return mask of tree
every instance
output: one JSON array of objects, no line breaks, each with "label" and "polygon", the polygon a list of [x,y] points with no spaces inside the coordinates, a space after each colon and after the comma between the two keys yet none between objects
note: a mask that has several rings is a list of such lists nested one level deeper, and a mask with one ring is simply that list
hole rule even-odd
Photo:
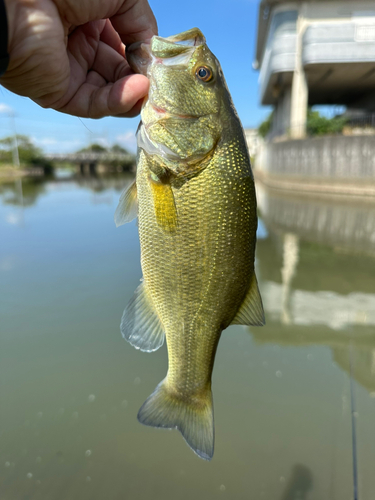
[{"label": "tree", "polygon": [[[22,135],[17,135],[16,138],[20,163],[22,166],[29,167],[38,166],[44,168],[45,171],[52,171],[52,164],[44,158],[42,150],[34,145],[29,137]],[[12,136],[0,139],[0,161],[2,162],[11,163],[14,145],[14,137]]]},{"label": "tree", "polygon": [[77,151],[77,153],[92,152],[96,153],[107,152],[107,148],[106,148],[99,144],[95,143],[94,143],[90,145]]},{"label": "tree", "polygon": [[128,151],[124,148],[117,144],[115,144],[111,147],[111,151],[112,153],[121,154],[128,154]]},{"label": "tree", "polygon": [[264,138],[266,137],[271,129],[273,118],[273,110],[266,119],[259,125],[258,130],[259,135]]}]

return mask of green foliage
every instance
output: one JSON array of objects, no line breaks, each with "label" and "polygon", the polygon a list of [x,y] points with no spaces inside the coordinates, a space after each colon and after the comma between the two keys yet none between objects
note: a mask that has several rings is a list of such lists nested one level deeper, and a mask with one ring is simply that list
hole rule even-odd
[{"label": "green foliage", "polygon": [[77,153],[90,152],[99,153],[104,152],[102,153],[109,152],[117,154],[128,154],[128,151],[124,148],[117,144],[114,144],[112,147],[108,148],[102,146],[102,145],[95,143],[94,143],[90,145],[77,151]]},{"label": "green foliage", "polygon": [[115,144],[111,147],[111,151],[112,153],[121,154],[128,154],[128,151],[124,148],[117,144]]},{"label": "green foliage", "polygon": [[266,119],[259,125],[258,130],[259,135],[264,138],[267,136],[270,130],[272,125],[273,115],[273,110]]},{"label": "green foliage", "polygon": [[[42,150],[34,145],[30,139],[30,138],[24,135],[17,135],[16,138],[20,164],[25,167],[41,167],[48,171],[52,171],[52,164],[44,158]],[[7,163],[12,163],[13,159],[14,141],[14,137],[11,136],[0,139],[0,162]]]},{"label": "green foliage", "polygon": [[345,117],[334,117],[330,119],[320,115],[319,111],[313,111],[309,108],[307,119],[307,134],[312,136],[321,135],[329,135],[341,133],[347,121]]},{"label": "green foliage", "polygon": [[76,152],[78,153],[91,152],[98,153],[108,153],[108,157],[101,159],[100,162],[103,165],[119,171],[124,169],[125,170],[129,169],[134,163],[135,159],[134,155],[130,155],[128,159],[111,158],[110,154],[116,155],[120,155],[129,154],[129,152],[124,148],[117,144],[114,144],[112,147],[106,148],[98,144],[95,143]]},{"label": "green foliage", "polygon": [[90,145],[77,151],[77,153],[91,152],[96,153],[107,152],[107,148],[104,147],[99,144],[95,143],[94,143]]}]

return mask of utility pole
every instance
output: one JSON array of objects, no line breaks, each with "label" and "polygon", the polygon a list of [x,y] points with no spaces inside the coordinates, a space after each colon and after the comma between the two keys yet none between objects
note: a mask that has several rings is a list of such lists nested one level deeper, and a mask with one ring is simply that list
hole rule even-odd
[{"label": "utility pole", "polygon": [[13,133],[12,157],[13,165],[14,167],[19,168],[20,166],[17,135],[16,130],[15,118],[15,114],[13,110],[9,112],[10,122],[10,127]]}]

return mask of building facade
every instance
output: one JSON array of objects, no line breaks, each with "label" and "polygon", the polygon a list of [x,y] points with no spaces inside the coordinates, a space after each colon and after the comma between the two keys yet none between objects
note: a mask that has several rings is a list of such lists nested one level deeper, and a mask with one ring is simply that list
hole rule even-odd
[{"label": "building facade", "polygon": [[305,137],[306,128],[307,107],[313,105],[345,105],[350,112],[359,114],[369,112],[375,112],[375,2],[363,0],[318,0],[291,2],[280,0],[262,0],[259,7],[258,32],[255,66],[260,72],[259,79],[261,104],[274,106],[272,133],[275,137],[286,135],[293,138]]},{"label": "building facade", "polygon": [[253,158],[257,155],[260,145],[263,140],[259,135],[258,130],[257,128],[252,128],[250,129],[245,129],[244,131],[247,144],[249,152],[251,158]]}]

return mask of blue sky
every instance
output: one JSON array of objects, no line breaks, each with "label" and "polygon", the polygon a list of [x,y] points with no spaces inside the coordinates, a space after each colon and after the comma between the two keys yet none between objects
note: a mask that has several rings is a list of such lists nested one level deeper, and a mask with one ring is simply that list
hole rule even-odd
[{"label": "blue sky", "polygon": [[[252,69],[255,51],[258,5],[260,0],[191,0],[182,2],[167,0],[149,0],[158,22],[160,36],[169,36],[194,27],[199,27],[205,35],[210,48],[220,60],[234,102],[244,127],[255,127],[267,116],[269,109],[259,105],[258,72]],[[132,150],[136,149],[134,134],[139,121],[139,117],[132,119],[108,118],[97,120],[81,119],[41,108],[28,99],[13,94],[0,86],[0,138],[13,133],[13,125],[7,111],[13,110],[15,114],[15,126],[18,133],[30,136],[35,144],[47,152],[69,152],[74,151],[86,145],[91,141],[108,145],[118,143]]]}]

